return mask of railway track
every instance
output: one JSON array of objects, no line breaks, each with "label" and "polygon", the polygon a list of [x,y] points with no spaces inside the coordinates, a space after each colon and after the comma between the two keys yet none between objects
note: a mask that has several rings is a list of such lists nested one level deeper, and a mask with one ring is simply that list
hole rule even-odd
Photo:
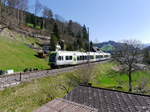
[{"label": "railway track", "polygon": [[[30,81],[34,79],[40,78],[48,76],[51,76],[66,72],[70,72],[75,70],[79,70],[78,69],[88,65],[89,64],[82,64],[82,65],[67,67],[59,69],[46,70],[40,71],[29,72],[23,73],[19,73],[10,75],[6,75],[0,76],[0,90],[2,90],[9,87],[15,86],[21,83],[22,82]],[[100,61],[102,62],[89,63],[94,65],[96,64],[105,63],[108,61]]]}]

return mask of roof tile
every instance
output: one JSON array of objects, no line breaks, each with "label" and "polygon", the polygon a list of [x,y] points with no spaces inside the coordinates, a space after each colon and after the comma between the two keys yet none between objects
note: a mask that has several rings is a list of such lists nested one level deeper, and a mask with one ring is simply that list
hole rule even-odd
[{"label": "roof tile", "polygon": [[94,87],[84,86],[83,85],[76,88],[72,91],[66,96],[63,98],[70,101],[86,105],[91,107],[94,108],[98,109],[98,112],[136,112],[141,110],[139,109],[144,109],[148,111],[150,111],[150,96],[137,94],[130,93],[113,90],[106,89],[102,88],[98,88]]},{"label": "roof tile", "polygon": [[56,99],[52,101],[43,106],[34,112],[98,112],[98,110],[94,108],[89,107],[85,105],[83,105],[73,102],[63,99]]}]

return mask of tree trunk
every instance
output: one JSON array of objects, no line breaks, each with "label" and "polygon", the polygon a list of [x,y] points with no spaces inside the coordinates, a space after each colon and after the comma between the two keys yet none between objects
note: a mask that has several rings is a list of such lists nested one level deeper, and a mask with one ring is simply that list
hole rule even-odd
[{"label": "tree trunk", "polygon": [[42,25],[44,31],[45,28],[45,21],[43,16],[43,27]]},{"label": "tree trunk", "polygon": [[130,70],[128,75],[129,77],[129,92],[132,92],[132,79],[131,72]]},{"label": "tree trunk", "polygon": [[2,7],[1,0],[0,1],[0,19],[1,17],[1,11]]},{"label": "tree trunk", "polygon": [[20,12],[18,8],[17,10],[17,16],[18,24],[20,24]]},{"label": "tree trunk", "polygon": [[21,24],[24,24],[24,10],[22,10],[21,13]]},{"label": "tree trunk", "polygon": [[33,27],[36,28],[36,15],[34,18],[34,23]]}]

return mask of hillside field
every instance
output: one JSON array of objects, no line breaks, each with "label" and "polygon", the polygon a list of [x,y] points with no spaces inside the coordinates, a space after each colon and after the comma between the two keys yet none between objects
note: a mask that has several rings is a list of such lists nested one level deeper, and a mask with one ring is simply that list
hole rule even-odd
[{"label": "hillside field", "polygon": [[32,38],[23,38],[19,36],[20,37],[15,37],[15,39],[2,36],[0,36],[0,70],[4,70],[13,69],[16,71],[14,72],[22,71],[26,68],[34,68],[43,69],[47,69],[49,68],[48,63],[48,61],[43,59],[40,59],[35,56],[36,54],[36,53],[33,49],[29,48],[26,44],[30,44],[35,42],[36,40]]},{"label": "hillside field", "polygon": [[[93,86],[107,88],[116,89],[114,90],[128,91],[128,76],[127,74],[116,71],[113,69],[112,68],[116,66],[117,66],[117,64],[113,62],[111,62],[111,63],[103,65],[100,65],[96,66],[96,70],[95,74],[96,76],[94,80],[92,80],[92,82]],[[132,74],[132,76],[133,92],[137,92],[137,87],[142,87],[140,86],[144,85],[144,89],[150,90],[150,71],[137,71]],[[150,94],[150,92],[146,93],[144,94]]]},{"label": "hillside field", "polygon": [[[60,98],[64,97],[67,94],[65,90],[59,86],[60,84],[66,87],[70,87],[69,91],[71,91],[74,87],[65,82],[67,81],[69,77],[76,78],[73,76],[78,75],[82,75],[80,74],[85,72],[78,72],[83,69],[67,73],[63,73],[56,76],[51,76],[39,79],[35,79],[30,82],[23,83],[17,86],[12,88],[8,88],[2,91],[0,91],[0,112],[31,112],[35,110],[50,101],[56,98]],[[105,88],[115,89],[117,90],[128,91],[128,78],[126,74],[121,74],[112,70],[112,67],[116,66],[116,63],[112,62],[108,62],[108,63],[96,65],[93,70],[93,73],[91,81],[92,85],[93,86]],[[140,71],[133,74],[133,81],[134,89],[137,85],[141,84],[141,82],[145,77],[149,81],[146,87],[150,89],[150,78],[149,71]],[[150,96],[150,93],[145,93],[149,94]]]}]

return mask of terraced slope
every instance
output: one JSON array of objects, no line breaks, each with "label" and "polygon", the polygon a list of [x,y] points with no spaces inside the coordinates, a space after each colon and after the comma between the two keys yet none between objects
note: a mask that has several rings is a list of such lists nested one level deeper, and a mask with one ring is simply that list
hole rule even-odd
[{"label": "terraced slope", "polygon": [[30,44],[35,42],[36,40],[32,38],[23,38],[23,36],[19,35],[15,35],[15,38],[11,38],[10,36],[6,34],[6,36],[4,36],[0,35],[0,70],[14,69],[16,72],[21,71],[22,71],[26,68],[34,68],[45,69],[49,68],[48,63],[47,61],[43,59],[40,59],[34,55],[36,55],[36,53],[33,49],[29,48],[26,44]]}]

